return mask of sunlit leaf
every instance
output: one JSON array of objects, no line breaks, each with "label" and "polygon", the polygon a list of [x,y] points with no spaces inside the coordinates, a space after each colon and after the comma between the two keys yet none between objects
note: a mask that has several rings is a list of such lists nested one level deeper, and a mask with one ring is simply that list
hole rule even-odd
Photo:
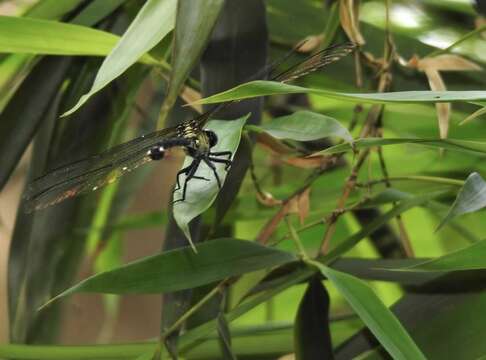
[{"label": "sunlit leaf", "polygon": [[318,95],[334,99],[356,102],[377,103],[429,103],[444,102],[486,100],[486,91],[477,90],[469,91],[410,91],[379,93],[343,93],[325,89],[309,88],[269,81],[258,80],[246,83],[235,87],[231,89],[199,100],[194,104],[209,104],[223,102],[231,100],[239,100],[262,96],[282,94],[302,93],[306,93]]},{"label": "sunlit leaf", "polygon": [[[42,54],[43,55],[74,55],[105,56],[109,54],[119,39],[119,37],[111,33],[83,26],[48,20],[4,16],[0,16],[0,51],[6,53]],[[144,52],[134,60],[140,60],[147,63],[156,63],[156,60],[147,55],[141,58]]]}]

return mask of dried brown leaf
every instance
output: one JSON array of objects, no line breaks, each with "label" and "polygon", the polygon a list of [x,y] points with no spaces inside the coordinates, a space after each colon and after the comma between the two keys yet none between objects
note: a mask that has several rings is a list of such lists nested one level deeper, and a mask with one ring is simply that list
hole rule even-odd
[{"label": "dried brown leaf", "polygon": [[307,169],[320,168],[328,164],[330,160],[328,156],[317,155],[319,156],[301,157],[290,157],[282,159],[282,161],[289,165],[296,167],[301,168]]},{"label": "dried brown leaf", "polygon": [[323,35],[312,35],[307,37],[303,42],[302,40],[302,44],[297,50],[302,53],[308,53],[318,49],[322,43],[323,39],[324,39]]},{"label": "dried brown leaf", "polygon": [[341,25],[343,29],[351,41],[359,45],[364,45],[365,41],[359,29],[359,0],[357,3],[353,0],[341,0],[340,5],[339,12]]},{"label": "dried brown leaf", "polygon": [[199,113],[202,113],[203,109],[201,104],[193,104],[202,98],[201,93],[192,88],[188,86],[184,86],[181,93],[181,97],[185,102]]},{"label": "dried brown leaf", "polygon": [[[440,137],[442,139],[447,138],[448,134],[451,105],[450,103],[437,103],[435,104],[437,112]],[[436,91],[445,91],[446,87],[439,72],[439,71],[431,69],[424,70],[428,80],[431,90]]]},{"label": "dried brown leaf", "polygon": [[296,151],[282,142],[269,135],[265,133],[259,133],[257,137],[256,142],[269,152],[273,154],[284,155],[291,155],[296,153]]},{"label": "dried brown leaf", "polygon": [[288,213],[290,206],[288,202],[285,202],[282,206],[274,216],[269,220],[267,222],[257,237],[257,242],[261,244],[266,244],[271,235],[274,233],[277,227],[283,219]]},{"label": "dried brown leaf", "polygon": [[443,54],[433,57],[426,57],[422,59],[415,57],[412,58],[416,64],[416,68],[423,71],[430,69],[438,71],[480,71],[483,69],[479,65],[458,55],[452,54]]}]

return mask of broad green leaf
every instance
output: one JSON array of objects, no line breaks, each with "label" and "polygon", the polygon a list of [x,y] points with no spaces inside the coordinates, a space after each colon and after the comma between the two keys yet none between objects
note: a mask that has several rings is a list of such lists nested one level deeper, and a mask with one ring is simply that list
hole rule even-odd
[{"label": "broad green leaf", "polygon": [[63,115],[66,116],[74,112],[80,107],[94,94],[103,88],[110,82],[119,76],[132,65],[138,61],[142,56],[156,45],[173,29],[175,20],[176,0],[148,0],[144,5],[120,40],[106,58],[100,68],[90,91],[81,97],[77,104]]},{"label": "broad green leaf", "polygon": [[465,248],[453,252],[438,258],[418,263],[408,267],[402,268],[397,268],[392,270],[398,270],[418,272],[427,271],[438,271],[442,272],[459,271],[486,269],[486,240],[482,240]]},{"label": "broad green leaf", "polygon": [[167,94],[161,109],[161,121],[163,121],[174,104],[181,89],[186,79],[202,52],[208,40],[224,1],[220,0],[178,0],[176,24],[174,34],[174,44],[171,64],[172,70],[171,72]]},{"label": "broad green leaf", "polygon": [[384,305],[372,289],[364,282],[352,276],[332,269],[314,261],[309,261],[309,263],[317,267],[335,286],[383,346],[393,358],[398,360],[421,359],[426,359],[413,340],[391,311]]},{"label": "broad green leaf", "polygon": [[[205,163],[201,162],[197,171],[196,175],[208,179],[208,181],[197,179],[193,179],[188,183],[185,201],[175,203],[173,209],[175,221],[184,233],[189,241],[192,242],[188,226],[189,222],[197,216],[201,214],[209,208],[215,199],[219,191],[217,182],[214,173]],[[240,141],[242,128],[249,115],[233,121],[223,121],[213,120],[209,122],[206,128],[215,132],[218,137],[218,143],[211,149],[213,152],[224,151],[231,151],[234,155]],[[183,193],[184,183],[186,178],[185,173],[178,177],[181,188],[173,193],[173,201],[182,198]],[[222,185],[227,175],[224,164],[215,164]],[[182,168],[184,168],[190,165],[193,160],[191,157],[187,156]]]},{"label": "broad green leaf", "polygon": [[197,245],[197,254],[189,247],[181,248],[141,259],[112,270],[94,275],[84,280],[55,297],[51,301],[76,293],[144,294],[170,292],[197,287],[229,277],[279,265],[296,260],[293,254],[265,247],[249,241],[230,239],[217,239]]},{"label": "broad green leaf", "polygon": [[429,103],[444,102],[465,101],[486,100],[486,91],[412,91],[377,93],[346,93],[323,89],[309,88],[269,81],[258,80],[246,83],[235,87],[231,89],[205,98],[194,102],[194,104],[210,104],[235,100],[239,100],[263,96],[282,94],[301,93],[313,94],[330,98],[335,99],[355,102],[378,103]]},{"label": "broad green leaf", "polygon": [[296,360],[317,359],[333,359],[333,349],[331,340],[329,312],[330,298],[327,290],[322,283],[320,277],[315,276],[310,279],[305,293],[300,302],[295,322],[294,331],[294,351],[296,356]]},{"label": "broad green leaf", "polygon": [[[111,51],[118,41],[119,37],[107,32],[83,26],[48,20],[4,16],[0,16],[0,51],[4,53],[19,53],[40,55],[71,55],[106,56]],[[155,64],[156,60],[147,55],[139,60],[146,63]]]},{"label": "broad green leaf", "polygon": [[404,144],[414,144],[432,147],[442,148],[460,152],[479,154],[486,154],[486,142],[471,141],[465,140],[443,139],[428,139],[406,138],[361,138],[363,139],[358,139],[353,142],[353,147],[347,143],[336,145],[316,153],[312,155],[334,154],[349,151],[353,149],[363,149],[371,147],[380,146]]},{"label": "broad green leaf", "polygon": [[442,220],[437,229],[438,230],[449,221],[463,214],[474,212],[486,207],[486,183],[478,173],[474,172],[468,176],[465,183],[459,192],[453,204],[444,219]]},{"label": "broad green leaf", "polygon": [[256,125],[249,125],[245,128],[255,131],[263,131],[278,139],[289,139],[301,141],[309,141],[329,137],[337,137],[349,142],[354,141],[348,130],[335,119],[325,115],[309,111],[298,111],[290,115],[274,118],[270,121],[258,126]]}]

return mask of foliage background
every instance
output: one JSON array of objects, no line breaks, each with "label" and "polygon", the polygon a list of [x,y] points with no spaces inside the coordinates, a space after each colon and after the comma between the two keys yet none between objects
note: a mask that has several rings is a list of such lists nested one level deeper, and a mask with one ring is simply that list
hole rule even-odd
[{"label": "foliage background", "polygon": [[[25,180],[28,160],[32,163],[28,177],[43,173],[42,169],[100,151],[106,147],[149,131],[165,119],[170,124],[193,115],[176,97],[206,44],[188,37],[191,17],[179,30],[184,43],[194,44],[193,57],[175,56],[170,63],[180,71],[166,94],[168,71],[165,65],[149,72],[150,66],[137,64],[94,97],[70,117],[58,120],[58,115],[73,107],[90,87],[102,60],[96,57],[45,57],[34,62],[29,54],[4,54],[0,63],[2,119],[0,135],[4,145],[3,159],[19,156],[33,137],[32,122],[43,121],[32,153],[25,155],[2,192],[2,221],[5,225],[4,244],[12,233],[17,192]],[[55,342],[59,311],[58,305],[38,314],[37,306],[74,283],[76,275],[84,279],[92,269],[96,272],[119,266],[127,260],[142,256],[142,242],[147,243],[147,254],[153,254],[162,244],[160,228],[169,228],[165,249],[187,244],[165,211],[160,215],[159,207],[167,202],[169,189],[182,157],[175,155],[173,159],[140,171],[105,191],[98,202],[96,193],[37,215],[36,225],[27,216],[17,215],[10,257],[10,309],[10,338],[15,342],[40,343]],[[481,273],[450,273],[450,280],[435,285],[430,274],[402,275],[375,270],[384,266],[395,268],[413,264],[405,259],[403,248],[399,244],[400,225],[393,221],[369,237],[346,254],[350,259],[334,263],[334,268],[371,280],[370,284],[387,306],[397,302],[395,312],[428,358],[452,357],[470,359],[486,353],[480,335],[485,327],[478,315],[486,304],[480,284]],[[267,1],[263,4],[257,1],[239,9],[234,2],[221,10],[228,20],[218,24],[200,64],[200,77],[195,70],[187,84],[210,96],[244,81],[265,63],[267,38],[264,20],[254,15],[266,11],[270,58],[275,58],[309,35],[318,47],[350,37],[357,42],[358,32],[345,34],[337,21],[338,5],[327,7],[320,1]],[[452,192],[425,207],[414,207],[401,217],[416,258],[437,257],[484,239],[484,213],[465,216],[436,232],[436,228],[452,203],[462,181],[473,171],[484,175],[483,152],[440,151],[438,147],[425,147],[408,144],[382,147],[390,177],[417,175],[441,177],[442,181],[392,181],[393,188],[417,197],[452,188]],[[463,1],[390,2],[391,33],[399,55],[408,61],[414,54],[422,57],[448,45],[481,27],[481,17],[471,4]],[[294,318],[307,285],[302,283],[289,288],[231,323],[233,353],[262,359],[261,344],[274,356],[293,352]],[[67,341],[77,343],[139,340],[158,336],[158,323],[150,332],[141,312],[148,307],[147,318],[159,318],[159,298],[130,299],[132,306],[125,309],[119,298],[102,296],[106,322],[98,334],[86,338],[77,333]],[[18,3],[17,13],[54,20],[71,21],[122,35],[140,9],[143,1],[106,1],[106,19],[98,7],[79,18],[78,14],[99,2],[68,1],[61,7],[41,1],[45,5],[29,10],[29,4]],[[236,201],[212,237],[255,238],[279,208],[264,206],[255,201],[255,188],[250,176],[241,176],[249,165],[242,142],[236,173],[227,183],[237,189],[239,179],[244,179]],[[385,138],[438,138],[437,112],[432,104],[386,104],[382,118]],[[347,127],[355,115],[363,121],[371,105],[358,109],[352,103],[311,95],[290,96],[266,99],[263,121],[305,108],[334,117]],[[331,332],[336,358],[350,358],[372,347],[361,333],[350,339],[363,326],[336,289],[326,281],[326,289],[331,299]],[[277,199],[285,199],[301,186],[312,170],[285,165],[261,146],[255,146],[253,159],[260,186]],[[355,157],[350,153],[345,156],[347,163],[318,178],[312,187],[307,225],[328,215],[335,208]],[[362,1],[358,24],[366,45],[362,48],[378,59],[383,53],[386,1]],[[309,76],[299,84],[309,87],[356,92],[353,56]],[[483,141],[485,134],[481,116],[461,127],[458,123],[479,108],[475,104],[453,103],[448,132],[451,139]],[[337,245],[369,225],[368,217],[376,218],[393,207],[389,202],[373,210],[365,209],[357,217],[347,213],[339,219],[333,240]],[[393,78],[390,91],[429,90],[427,77],[416,68],[394,65],[391,71]],[[482,71],[440,72],[448,90],[482,90],[486,79]],[[181,303],[184,310],[211,289],[211,285],[190,293],[166,296],[161,330],[167,329],[180,314],[170,304]],[[454,48],[455,52],[484,67],[486,43],[479,32]],[[236,193],[227,188],[222,199],[204,216],[194,233],[207,234],[209,225],[220,218]],[[227,55],[218,39],[239,20],[250,35],[234,43],[235,49]],[[235,118],[252,111],[254,124],[258,123],[263,100],[240,103],[219,118]],[[360,181],[383,178],[377,150],[373,150],[371,160],[362,167]],[[324,228],[317,225],[299,236],[311,255],[319,247]],[[218,358],[220,349],[215,336],[192,352],[194,357]],[[193,327],[218,314],[220,299],[191,319]],[[363,65],[363,90],[376,92],[376,73]],[[149,53],[156,59],[168,59],[171,34]],[[136,312],[142,325],[136,334],[123,334],[130,326],[127,317]],[[103,56],[103,51],[87,42],[76,50]],[[289,231],[283,220],[272,239],[284,237]],[[64,313],[73,313],[77,300],[67,299]],[[349,205],[368,193],[366,189],[351,194]],[[317,142],[307,146],[308,151],[320,150],[330,143]],[[95,319],[93,308],[81,303],[82,318],[88,312]],[[205,5],[216,15],[221,4],[209,1]],[[287,240],[279,248],[294,252],[296,247]],[[292,227],[300,227],[298,220],[291,216]],[[385,189],[373,186],[371,196]],[[79,275],[83,251],[87,257]],[[14,146],[24,140],[24,148]],[[126,236],[124,248],[119,240]],[[81,319],[73,321],[80,328]],[[352,135],[359,136],[359,127]]]}]

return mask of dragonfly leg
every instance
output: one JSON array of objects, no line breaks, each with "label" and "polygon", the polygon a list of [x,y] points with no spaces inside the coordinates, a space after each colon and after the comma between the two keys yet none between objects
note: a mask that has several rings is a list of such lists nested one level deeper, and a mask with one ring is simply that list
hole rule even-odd
[{"label": "dragonfly leg", "polygon": [[220,163],[222,163],[226,165],[225,167],[225,171],[226,169],[227,171],[232,164],[232,161],[228,159],[221,159],[213,157],[208,157],[209,160],[213,162]]},{"label": "dragonfly leg", "polygon": [[210,167],[214,174],[217,181],[218,187],[220,190],[222,186],[221,184],[221,181],[218,174],[216,170],[216,166],[211,161],[208,157],[203,157],[202,160]]},{"label": "dragonfly leg", "polygon": [[[233,154],[231,151],[222,151],[220,152],[211,152],[209,153],[210,159],[214,162],[218,162],[226,164],[225,169],[226,170],[228,170],[232,163],[232,162],[230,159]],[[219,161],[215,160],[214,156],[228,156],[228,158],[226,159],[219,159],[225,161]]]},{"label": "dragonfly leg", "polygon": [[[181,188],[180,181],[180,175],[185,174],[187,174],[191,169],[193,165],[192,164],[192,163],[186,167],[182,169],[177,173],[176,182],[176,186],[173,191],[174,192],[180,189]],[[210,181],[210,179],[204,177],[196,176],[195,175],[191,178],[201,180]]]},{"label": "dragonfly leg", "polygon": [[[174,201],[173,200],[173,204],[180,202],[185,201],[187,188],[187,185],[190,180],[194,178],[198,178],[199,179],[201,177],[196,177],[195,174],[199,166],[201,160],[199,159],[194,159],[192,163],[187,167],[187,174],[184,183],[183,187],[182,196],[181,198]],[[203,178],[203,179],[208,180],[210,179]]]}]

